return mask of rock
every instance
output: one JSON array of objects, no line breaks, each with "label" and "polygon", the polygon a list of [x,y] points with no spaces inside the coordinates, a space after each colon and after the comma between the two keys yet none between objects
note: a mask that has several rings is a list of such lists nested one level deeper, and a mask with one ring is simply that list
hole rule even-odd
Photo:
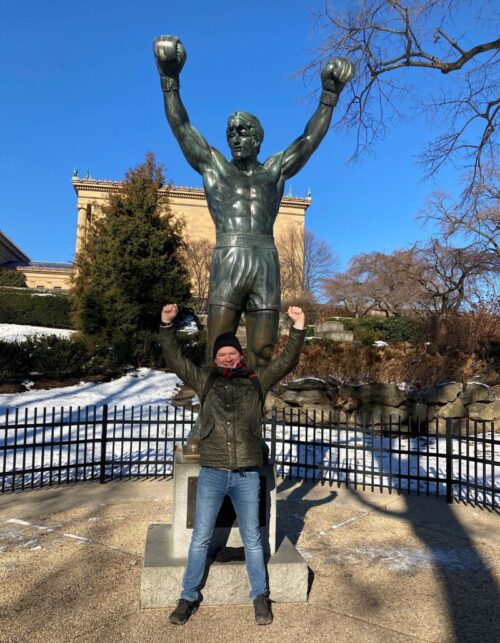
[{"label": "rock", "polygon": [[288,383],[285,387],[289,390],[298,390],[302,391],[309,390],[319,390],[323,391],[327,389],[327,383],[323,380],[319,378],[309,377],[305,377]]},{"label": "rock", "polygon": [[330,399],[326,391],[318,390],[287,390],[282,394],[281,399],[288,404],[295,406],[305,406],[313,404],[330,405]]},{"label": "rock", "polygon": [[269,391],[266,397],[265,403],[265,407],[266,411],[270,411],[274,407],[279,408],[277,409],[282,409],[287,407],[287,405],[281,398],[271,391]]},{"label": "rock", "polygon": [[408,416],[411,417],[412,421],[422,423],[428,421],[428,412],[429,410],[427,405],[421,402],[415,402],[408,405]]},{"label": "rock", "polygon": [[349,398],[342,406],[342,410],[347,413],[350,413],[358,409],[361,404],[360,400],[355,398]]},{"label": "rock", "polygon": [[377,405],[397,407],[405,401],[406,397],[403,391],[399,390],[395,383],[384,384],[380,383],[373,383],[352,387],[351,392],[351,396],[360,400],[361,404],[365,405],[372,404]]},{"label": "rock", "polygon": [[463,383],[452,382],[450,383],[445,383],[426,389],[422,392],[423,396],[423,400],[429,404],[446,404],[455,400],[462,391],[463,389]]},{"label": "rock", "polygon": [[408,415],[406,407],[397,407],[385,405],[373,404],[363,405],[357,410],[356,415],[359,423],[370,425],[382,425],[386,426],[392,423],[395,427],[398,423],[400,417],[402,421],[406,420]]},{"label": "rock", "polygon": [[500,422],[500,401],[498,399],[490,403],[476,402],[478,403],[471,404],[467,407],[468,417],[473,420],[491,421]]},{"label": "rock", "polygon": [[436,407],[435,415],[439,418],[460,418],[466,416],[466,409],[461,398],[454,399],[454,401],[439,407]]},{"label": "rock", "polygon": [[466,405],[478,402],[492,402],[495,398],[495,394],[493,389],[485,384],[475,383],[466,383],[464,390],[460,393],[460,397],[465,405]]}]

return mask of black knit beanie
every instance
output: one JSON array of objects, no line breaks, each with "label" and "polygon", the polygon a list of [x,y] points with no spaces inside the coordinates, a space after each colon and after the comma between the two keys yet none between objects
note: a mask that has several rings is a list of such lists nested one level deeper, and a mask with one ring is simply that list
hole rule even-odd
[{"label": "black knit beanie", "polygon": [[243,355],[243,350],[240,343],[238,339],[234,333],[229,331],[221,334],[216,338],[213,349],[213,358],[214,360],[219,349],[230,346],[234,348]]}]

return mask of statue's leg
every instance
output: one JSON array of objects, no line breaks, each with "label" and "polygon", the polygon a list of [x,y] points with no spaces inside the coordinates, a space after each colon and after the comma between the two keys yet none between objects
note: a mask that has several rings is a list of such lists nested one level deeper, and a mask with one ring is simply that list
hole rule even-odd
[{"label": "statue's leg", "polygon": [[213,346],[216,338],[222,333],[230,331],[236,333],[237,328],[241,317],[241,311],[233,308],[221,305],[210,304],[208,308],[207,325],[206,365],[213,365]]},{"label": "statue's leg", "polygon": [[273,350],[278,337],[279,310],[260,310],[260,311],[245,312],[246,321],[248,362],[251,368],[266,366],[272,358]]}]

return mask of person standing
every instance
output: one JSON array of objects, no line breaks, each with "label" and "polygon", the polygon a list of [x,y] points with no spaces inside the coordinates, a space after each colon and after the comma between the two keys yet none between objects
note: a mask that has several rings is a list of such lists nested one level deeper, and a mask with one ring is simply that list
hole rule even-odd
[{"label": "person standing", "polygon": [[201,401],[199,418],[200,426],[200,472],[197,488],[195,519],[180,599],[169,619],[172,624],[183,625],[198,608],[200,601],[199,589],[204,574],[208,549],[221,505],[227,494],[234,505],[245,553],[246,566],[251,588],[250,597],[254,604],[256,624],[263,625],[271,623],[273,618],[269,600],[263,549],[259,524],[259,501],[260,493],[259,470],[263,463],[262,440],[263,402],[268,391],[297,365],[305,336],[305,316],[301,308],[290,306],[287,312],[293,322],[287,344],[281,354],[264,366],[251,370],[244,361],[243,351],[238,339],[232,332],[221,333],[215,340],[213,347],[213,366],[198,367],[183,355],[176,337],[173,322],[178,312],[177,304],[168,304],[163,307],[161,315],[160,339],[167,366],[196,391]]}]

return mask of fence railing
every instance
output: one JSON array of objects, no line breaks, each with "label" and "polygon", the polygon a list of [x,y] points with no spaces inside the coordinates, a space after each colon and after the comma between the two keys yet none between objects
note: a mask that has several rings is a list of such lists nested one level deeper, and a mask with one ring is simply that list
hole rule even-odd
[{"label": "fence railing", "polygon": [[[398,418],[383,418],[367,426],[356,422],[342,423],[334,413],[305,412],[297,409],[273,410],[264,425],[264,435],[279,476],[388,492],[444,496],[448,502],[459,501],[494,510],[500,509],[500,435],[496,435],[493,422],[447,419],[444,426],[438,421],[427,423],[412,420],[406,425]],[[172,407],[104,407],[17,409],[6,411],[0,419],[0,492],[11,492],[24,489],[94,480],[104,482],[118,478],[163,477],[172,475],[174,448],[184,442],[196,418],[187,409]]]}]

